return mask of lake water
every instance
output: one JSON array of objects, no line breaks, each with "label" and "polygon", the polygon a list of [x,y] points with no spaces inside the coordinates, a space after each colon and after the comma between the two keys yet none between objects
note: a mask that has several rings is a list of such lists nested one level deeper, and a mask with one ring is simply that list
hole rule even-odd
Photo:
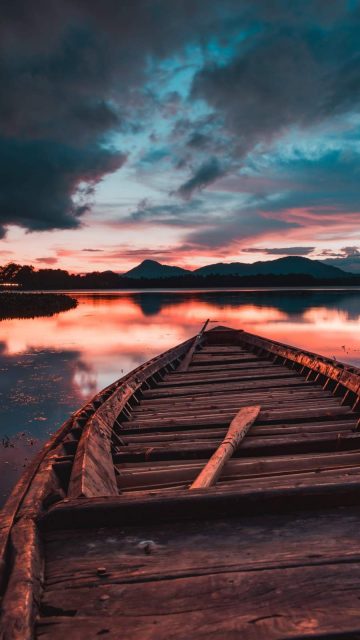
[{"label": "lake water", "polygon": [[79,301],[78,308],[47,318],[5,320],[0,323],[0,504],[4,500],[20,473],[41,445],[73,411],[99,390],[148,359],[195,334],[207,318],[235,328],[240,328],[360,366],[360,289],[318,289],[296,290],[177,291],[71,292]]}]

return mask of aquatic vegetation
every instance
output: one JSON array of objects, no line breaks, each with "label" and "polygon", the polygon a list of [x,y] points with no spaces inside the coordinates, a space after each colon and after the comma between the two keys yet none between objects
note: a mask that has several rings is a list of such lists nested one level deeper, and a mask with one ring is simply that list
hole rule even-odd
[{"label": "aquatic vegetation", "polygon": [[4,291],[0,293],[0,320],[15,318],[32,318],[40,316],[51,316],[57,313],[77,307],[77,301],[70,296],[64,294],[46,293],[34,293],[12,292]]}]

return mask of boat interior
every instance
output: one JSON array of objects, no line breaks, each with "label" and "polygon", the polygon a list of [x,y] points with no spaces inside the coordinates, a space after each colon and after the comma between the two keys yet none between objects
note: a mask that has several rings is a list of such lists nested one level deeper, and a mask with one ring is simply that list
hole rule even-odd
[{"label": "boat interior", "polygon": [[[76,413],[56,433],[21,478],[4,509],[0,533],[2,616],[2,638],[57,640],[66,637],[82,640],[93,638],[155,640],[191,638],[217,639],[360,638],[360,554],[357,538],[360,522],[360,369],[240,330],[220,326],[205,332],[206,325],[199,335],[161,354],[106,388]],[[191,487],[225,439],[230,424],[241,409],[259,407],[256,417],[211,487]]]}]

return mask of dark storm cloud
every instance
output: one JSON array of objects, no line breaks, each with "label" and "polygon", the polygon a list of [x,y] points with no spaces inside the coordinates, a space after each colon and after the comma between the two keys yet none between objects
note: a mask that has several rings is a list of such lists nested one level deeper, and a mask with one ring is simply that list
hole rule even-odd
[{"label": "dark storm cloud", "polygon": [[180,186],[177,193],[185,199],[189,199],[195,191],[199,191],[223,175],[224,175],[224,171],[215,157],[200,166],[191,178]]},{"label": "dark storm cloud", "polygon": [[209,220],[208,226],[205,224],[197,230],[189,233],[186,237],[186,241],[196,245],[214,248],[220,248],[229,244],[251,238],[271,233],[284,231],[298,227],[296,223],[264,217],[260,214],[254,211],[238,211],[240,212],[228,213],[221,223]]},{"label": "dark storm cloud", "polygon": [[[77,189],[83,183],[96,184],[106,173],[116,170],[125,160],[124,154],[109,148],[107,144],[111,132],[131,129],[135,126],[131,119],[134,110],[145,98],[141,91],[149,55],[161,57],[180,46],[203,25],[208,29],[213,18],[208,19],[198,0],[167,3],[162,0],[103,1],[86,0],[40,0],[35,6],[25,0],[14,0],[3,7],[0,28],[0,145],[0,236],[4,234],[4,224],[17,224],[31,230],[76,227],[88,204],[84,191],[81,204],[77,204]],[[136,96],[133,92],[134,88],[141,92]]]},{"label": "dark storm cloud", "polygon": [[[105,173],[113,171],[123,163],[124,158],[121,154],[100,148],[96,145],[75,147],[48,140],[24,140],[5,138],[0,138],[0,227],[7,224],[17,224],[32,230],[45,230],[57,228],[73,228],[77,226],[79,218],[87,208],[87,201],[92,185],[97,183]],[[81,182],[87,183],[84,202],[81,197],[76,203],[72,197]]]},{"label": "dark storm cloud", "polygon": [[205,98],[218,114],[224,116],[226,125],[237,141],[237,147],[233,159],[234,165],[241,163],[258,143],[267,146],[293,126],[307,127],[338,115],[357,110],[360,97],[360,55],[358,51],[358,41],[360,25],[360,15],[358,3],[349,4],[337,2],[331,3],[286,3],[274,1],[270,3],[254,2],[250,13],[257,22],[254,35],[247,38],[243,45],[239,45],[237,53],[224,64],[223,60],[205,64],[195,77],[192,90],[192,98]]},{"label": "dark storm cloud", "polygon": [[[149,124],[154,109],[166,118],[176,118],[182,98],[176,90],[164,97],[151,92],[147,85],[151,72],[157,77],[159,61],[176,53],[181,55],[193,45],[202,51],[203,68],[199,69],[193,82],[191,95],[184,103],[183,115],[189,111],[188,125],[182,133],[179,128],[176,150],[170,148],[174,140],[169,133],[169,159],[179,169],[194,167],[193,172],[176,191],[181,198],[189,199],[199,190],[204,189],[231,169],[241,166],[248,152],[275,139],[293,125],[304,127],[356,109],[360,98],[360,72],[358,42],[360,12],[358,2],[314,0],[310,3],[299,0],[289,3],[282,0],[215,0],[207,4],[200,0],[39,0],[36,4],[23,0],[14,0],[3,5],[0,28],[0,238],[7,224],[17,224],[31,230],[77,227],[87,207],[95,184],[124,163],[126,153],[108,147],[112,133],[143,131]],[[191,108],[198,97],[216,113],[206,114],[207,124],[201,128]],[[209,40],[219,48],[218,56],[209,55]],[[223,46],[233,53],[223,55]],[[150,148],[147,157],[154,161]]]}]

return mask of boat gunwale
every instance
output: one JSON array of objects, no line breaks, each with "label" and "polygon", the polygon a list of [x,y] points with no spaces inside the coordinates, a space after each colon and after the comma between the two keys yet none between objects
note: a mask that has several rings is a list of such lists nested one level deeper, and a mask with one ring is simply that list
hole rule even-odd
[{"label": "boat gunwale", "polygon": [[[254,346],[273,354],[277,357],[281,357],[288,361],[296,363],[338,383],[359,396],[360,392],[360,368],[355,365],[350,365],[326,356],[284,343],[243,331],[241,335],[240,341],[248,345]],[[274,362],[277,362],[275,357]]]},{"label": "boat gunwale", "polygon": [[[87,423],[103,406],[107,400],[125,384],[129,384],[133,379],[151,365],[156,364],[162,357],[169,356],[179,348],[189,346],[196,336],[194,336],[162,353],[155,356],[112,383],[95,394],[87,403],[71,414],[59,428],[43,446],[16,483],[1,511],[0,540],[0,595],[5,591],[8,571],[6,559],[11,531],[21,507],[34,479],[42,466],[49,456],[62,442],[71,430],[76,422],[83,419],[86,413],[86,419],[83,429],[85,429]],[[34,503],[34,513],[38,514],[40,505]]]}]

